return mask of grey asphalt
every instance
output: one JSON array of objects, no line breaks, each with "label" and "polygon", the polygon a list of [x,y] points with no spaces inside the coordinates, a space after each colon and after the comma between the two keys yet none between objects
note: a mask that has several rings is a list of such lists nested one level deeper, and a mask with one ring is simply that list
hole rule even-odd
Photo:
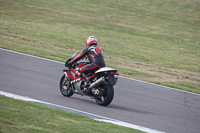
[{"label": "grey asphalt", "polygon": [[119,81],[115,87],[115,96],[112,103],[108,107],[103,107],[96,104],[94,99],[84,96],[74,95],[69,98],[62,96],[59,90],[59,81],[63,73],[64,65],[61,63],[42,59],[17,53],[6,51],[0,48],[0,90],[24,96],[55,104],[87,112],[130,123],[153,129],[169,133],[200,133],[200,95],[177,90],[176,89],[160,86],[126,78],[120,77]]}]

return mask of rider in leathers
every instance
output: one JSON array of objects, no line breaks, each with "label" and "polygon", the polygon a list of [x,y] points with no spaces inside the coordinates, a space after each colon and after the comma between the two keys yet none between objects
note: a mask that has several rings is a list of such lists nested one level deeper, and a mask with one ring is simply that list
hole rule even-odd
[{"label": "rider in leathers", "polygon": [[75,62],[76,62],[86,56],[88,57],[90,64],[88,64],[82,67],[79,71],[84,80],[88,83],[88,80],[86,75],[91,72],[93,72],[97,70],[102,67],[105,67],[105,64],[102,50],[97,46],[97,41],[96,37],[92,36],[91,36],[86,39],[86,47],[82,52],[82,53],[78,55],[72,60],[67,64],[66,65],[66,66],[70,66]]}]

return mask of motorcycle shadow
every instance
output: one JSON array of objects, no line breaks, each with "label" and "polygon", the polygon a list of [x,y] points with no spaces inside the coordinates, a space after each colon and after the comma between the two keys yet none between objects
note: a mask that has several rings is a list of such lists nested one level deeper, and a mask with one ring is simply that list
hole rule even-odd
[{"label": "motorcycle shadow", "polygon": [[[94,104],[95,105],[96,104],[97,105],[95,101],[95,99],[92,99],[88,97],[82,97],[76,96],[78,97],[73,96],[69,98],[72,99],[73,99],[74,102],[74,100],[80,103],[82,104],[86,103],[87,104]],[[80,102],[80,101],[81,101],[82,102]]]},{"label": "motorcycle shadow", "polygon": [[110,108],[123,111],[131,112],[143,114],[148,115],[156,114],[155,113],[147,111],[136,109],[132,107],[121,106],[119,105],[112,104],[109,106],[107,107]]},{"label": "motorcycle shadow", "polygon": [[74,101],[78,102],[80,104],[85,104],[85,106],[89,105],[89,104],[93,106],[97,106],[109,109],[112,109],[122,111],[131,112],[143,114],[148,115],[157,114],[152,112],[142,110],[136,109],[135,108],[130,106],[130,107],[125,106],[121,105],[112,104],[112,102],[110,105],[106,106],[98,106],[100,105],[96,104],[95,99],[92,99],[88,97],[89,98],[83,97],[76,96],[78,97],[75,96],[73,96],[69,98],[72,99]]}]

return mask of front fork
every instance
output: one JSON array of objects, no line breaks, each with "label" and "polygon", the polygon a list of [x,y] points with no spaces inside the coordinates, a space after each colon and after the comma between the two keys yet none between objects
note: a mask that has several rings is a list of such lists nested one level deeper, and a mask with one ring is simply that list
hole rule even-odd
[{"label": "front fork", "polygon": [[70,86],[70,81],[68,76],[67,71],[63,70],[65,76],[63,84],[65,86]]}]

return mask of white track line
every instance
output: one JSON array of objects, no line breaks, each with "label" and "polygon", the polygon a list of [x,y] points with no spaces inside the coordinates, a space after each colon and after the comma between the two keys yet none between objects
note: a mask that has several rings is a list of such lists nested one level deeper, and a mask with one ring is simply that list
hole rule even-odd
[{"label": "white track line", "polygon": [[[152,83],[151,83],[144,81],[139,80],[125,77],[121,76],[119,76],[119,77],[135,81],[143,83],[152,85],[162,87],[164,88],[173,90],[182,92],[191,94],[200,96],[200,94],[195,93],[182,90],[180,90],[178,89],[165,86]],[[0,50],[5,51],[6,51],[22,55],[31,57],[40,59],[48,61],[57,63],[62,64],[63,64],[65,63],[53,60],[40,57],[32,55],[26,54],[19,52],[6,49],[0,48]]]},{"label": "white track line", "polygon": [[59,105],[54,104],[38,100],[27,97],[14,94],[3,91],[0,90],[0,95],[2,95],[16,99],[26,101],[40,104],[45,105],[53,105],[51,106],[62,108],[66,110],[74,113],[75,111],[77,115],[78,114],[85,114],[91,118],[95,119],[94,120],[106,122],[114,124],[121,126],[127,127],[130,128],[135,129],[146,132],[151,133],[165,133],[157,130],[156,130],[140,126],[136,125],[121,121],[105,117],[82,111],[70,108]]}]

